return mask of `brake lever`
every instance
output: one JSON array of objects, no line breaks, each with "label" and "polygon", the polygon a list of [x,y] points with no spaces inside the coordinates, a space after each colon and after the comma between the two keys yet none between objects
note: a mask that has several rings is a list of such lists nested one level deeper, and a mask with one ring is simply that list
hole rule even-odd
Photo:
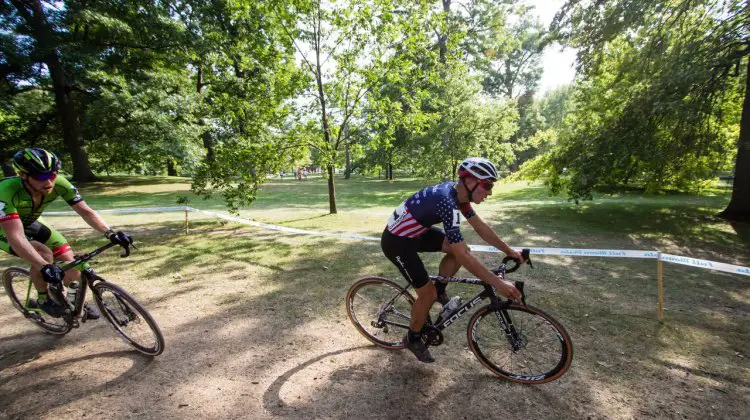
[{"label": "brake lever", "polygon": [[526,306],[524,288],[524,281],[522,281],[518,280],[520,281],[515,281],[515,286],[519,291],[521,294],[521,300],[524,306]]},{"label": "brake lever", "polygon": [[130,246],[132,246],[132,244],[129,246],[123,247],[125,251],[121,254],[120,255],[121,258],[124,258],[129,256],[131,251],[130,250]]},{"label": "brake lever", "polygon": [[523,257],[526,261],[526,265],[527,263],[532,269],[534,268],[532,262],[530,258],[530,249],[526,248],[524,250],[523,248],[521,253]]}]

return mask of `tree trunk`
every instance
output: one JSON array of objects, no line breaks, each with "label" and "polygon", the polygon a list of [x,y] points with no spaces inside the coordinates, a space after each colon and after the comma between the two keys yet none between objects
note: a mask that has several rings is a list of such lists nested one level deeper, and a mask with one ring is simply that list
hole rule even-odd
[{"label": "tree trunk", "polygon": [[[322,35],[319,19],[318,21],[319,24],[316,30],[315,50],[316,60],[316,64],[315,77],[317,86],[319,102],[321,107],[321,121],[323,133],[326,145],[330,146],[331,158],[331,164],[327,165],[329,197],[329,204],[330,214],[337,214],[336,205],[334,179],[333,179],[336,150],[332,141],[326,107],[326,98],[324,92],[322,81],[322,75],[320,54],[321,48],[321,39]],[[318,20],[320,15],[320,10],[318,10]],[[317,7],[320,8],[320,3]]]},{"label": "tree trunk", "polygon": [[738,151],[736,159],[732,196],[729,204],[726,209],[719,214],[723,218],[734,221],[750,222],[750,60],[747,60],[747,68],[746,87],[740,126],[740,132],[738,144]]},{"label": "tree trunk", "polygon": [[335,197],[334,172],[334,168],[332,164],[327,166],[328,180],[329,205],[330,214],[337,214],[336,201]]},{"label": "tree trunk", "polygon": [[345,175],[345,179],[350,179],[352,170],[351,165],[351,158],[349,145],[348,141],[345,145],[345,158],[346,162]]},{"label": "tree trunk", "polygon": [[[447,43],[449,28],[446,27],[445,32],[441,34],[438,34],[439,54],[439,59],[440,63],[445,64],[447,59]],[[450,20],[450,16],[451,0],[442,0],[443,9],[445,16],[446,25],[448,25]]]},{"label": "tree trunk", "polygon": [[[213,140],[211,134],[208,130],[204,130],[202,135],[202,139],[203,145],[206,150],[206,161],[210,163],[215,160],[215,148]],[[201,95],[204,85],[205,87],[204,80],[203,65],[198,63],[197,67],[196,82],[196,92]],[[199,124],[202,128],[206,126],[206,121],[202,118],[199,120]]]},{"label": "tree trunk", "polygon": [[73,162],[73,177],[76,181],[83,182],[92,181],[96,179],[92,171],[80,137],[80,124],[79,115],[71,96],[72,89],[59,58],[55,35],[50,27],[41,2],[37,0],[32,2],[27,1],[11,0],[19,13],[33,30],[33,36],[37,43],[37,49],[43,62],[47,65],[52,83],[57,111],[61,121],[64,141]]},{"label": "tree trunk", "polygon": [[167,162],[167,175],[170,176],[178,176],[177,171],[175,166],[175,162],[173,160],[169,159]]},{"label": "tree trunk", "polygon": [[206,160],[209,162],[213,162],[215,159],[215,148],[212,137],[210,132],[204,131],[202,138],[203,144],[206,151]]},{"label": "tree trunk", "polygon": [[[446,28],[444,33],[438,35],[439,53],[439,61],[442,65],[441,72],[441,77],[445,78],[445,66],[447,62],[447,44],[449,29],[448,25],[450,24],[450,16],[451,0],[442,0],[443,10],[445,14]],[[447,149],[450,143],[450,135],[447,130],[443,133],[442,140],[442,145],[444,149]],[[441,122],[445,121],[447,108],[443,108],[441,118]]]}]

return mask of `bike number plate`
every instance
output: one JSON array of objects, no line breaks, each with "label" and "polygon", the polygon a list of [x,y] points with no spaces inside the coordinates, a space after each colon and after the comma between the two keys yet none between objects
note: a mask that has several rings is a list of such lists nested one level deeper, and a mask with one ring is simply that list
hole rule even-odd
[{"label": "bike number plate", "polygon": [[387,225],[389,229],[401,222],[405,217],[407,212],[406,207],[406,201],[403,201],[394,211],[391,216],[388,220]]}]

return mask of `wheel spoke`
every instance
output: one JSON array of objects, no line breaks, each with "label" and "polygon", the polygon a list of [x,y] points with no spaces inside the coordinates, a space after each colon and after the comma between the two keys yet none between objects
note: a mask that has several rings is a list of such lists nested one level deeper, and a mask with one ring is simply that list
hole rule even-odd
[{"label": "wheel spoke", "polygon": [[62,335],[70,331],[72,327],[72,323],[65,318],[56,318],[48,315],[40,310],[34,310],[26,306],[32,289],[28,270],[22,268],[12,267],[5,270],[2,275],[3,284],[7,294],[11,300],[14,307],[22,313],[24,317],[38,327],[49,333]]},{"label": "wheel spoke", "polygon": [[95,299],[101,311],[123,340],[142,353],[155,356],[161,353],[165,347],[163,337],[157,325],[149,313],[138,302],[119,287],[107,282],[100,282],[95,287]]},{"label": "wheel spoke", "polygon": [[511,307],[503,310],[490,310],[486,308],[481,309],[471,318],[469,339],[471,349],[484,365],[498,375],[521,382],[539,383],[554,379],[566,370],[572,358],[572,348],[566,332],[555,322],[545,314],[532,308]]},{"label": "wheel spoke", "polygon": [[351,287],[347,295],[347,312],[351,321],[361,334],[377,345],[388,348],[402,348],[401,340],[408,326],[413,298],[399,286],[389,280],[380,278],[368,278],[361,280]]}]

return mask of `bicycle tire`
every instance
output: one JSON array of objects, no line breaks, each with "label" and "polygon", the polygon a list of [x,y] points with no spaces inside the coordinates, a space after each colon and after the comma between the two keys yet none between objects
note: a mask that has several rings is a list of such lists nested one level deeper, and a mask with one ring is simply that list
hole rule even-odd
[{"label": "bicycle tire", "polygon": [[[371,342],[383,348],[395,350],[405,348],[402,339],[408,329],[410,321],[411,308],[415,300],[411,294],[402,287],[390,280],[379,277],[367,277],[359,280],[352,285],[346,294],[346,308],[349,319],[358,331]],[[393,304],[388,303],[397,296]]]},{"label": "bicycle tire", "polygon": [[[118,335],[127,343],[141,353],[151,356],[157,356],[163,352],[165,345],[163,336],[156,322],[150,314],[138,301],[117,285],[105,281],[101,281],[94,285],[94,299],[101,313],[113,327]],[[146,330],[145,328],[137,329],[136,327],[145,325],[152,338],[146,343],[148,333],[138,334],[138,330]]]},{"label": "bicycle tire", "polygon": [[[470,320],[467,330],[467,337],[470,349],[484,366],[498,376],[514,382],[529,384],[541,384],[555,380],[567,371],[573,359],[573,351],[572,340],[561,324],[549,315],[539,309],[529,306],[512,305],[504,309],[495,309],[488,305],[477,310]],[[500,321],[507,314],[511,322],[505,330]],[[511,342],[511,337],[517,337],[516,350]]]},{"label": "bicycle tire", "polygon": [[56,318],[45,313],[27,310],[24,303],[19,299],[19,295],[24,296],[27,292],[30,279],[30,274],[28,269],[17,267],[11,267],[3,271],[2,276],[3,286],[14,307],[24,315],[24,317],[35,325],[48,333],[56,335],[65,335],[73,329],[72,316],[67,316]]}]

